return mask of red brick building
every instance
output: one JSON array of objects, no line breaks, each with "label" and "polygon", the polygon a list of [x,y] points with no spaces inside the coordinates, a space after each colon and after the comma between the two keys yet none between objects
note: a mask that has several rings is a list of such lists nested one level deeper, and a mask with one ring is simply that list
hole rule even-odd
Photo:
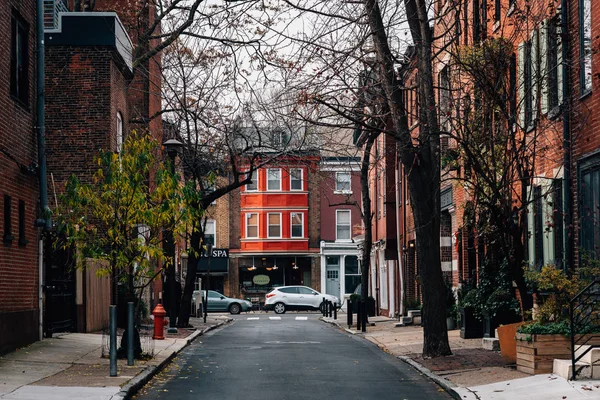
[{"label": "red brick building", "polygon": [[[128,114],[128,84],[132,77],[132,45],[126,32],[116,13],[66,12],[59,15],[56,26],[46,30],[45,74],[46,80],[46,113],[48,178],[51,183],[52,198],[61,194],[69,177],[75,174],[81,182],[89,182],[97,167],[94,160],[101,150],[120,151],[125,136],[129,129]],[[62,330],[92,331],[107,327],[110,291],[108,278],[95,277],[96,266],[91,264],[84,270],[73,271],[71,257],[68,253],[49,247],[46,256],[46,331],[50,333]]]},{"label": "red brick building", "polygon": [[36,55],[36,2],[31,0],[25,1],[9,0],[0,2],[0,52],[3,60],[0,64],[0,147],[0,225],[3,243],[0,247],[0,354],[10,351],[39,339],[39,308],[38,304],[39,274],[39,232],[34,226],[38,215],[39,193],[35,167],[38,163],[36,127],[36,80],[35,75]]},{"label": "red brick building", "polygon": [[321,159],[319,169],[319,191],[321,195],[320,208],[320,256],[321,273],[319,278],[323,292],[337,297],[344,302],[344,309],[350,295],[354,293],[361,281],[358,242],[363,230],[362,225],[361,210],[362,206],[359,157],[340,157],[323,155]]},{"label": "red brick building", "polygon": [[319,255],[320,197],[317,175],[319,158],[318,153],[308,152],[300,154],[292,154],[278,158],[267,165],[258,169],[253,176],[252,184],[247,185],[241,190],[233,192],[230,197],[230,253],[228,281],[230,294],[235,297],[255,297],[263,300],[264,295],[274,285],[305,285],[321,291],[321,268]]}]

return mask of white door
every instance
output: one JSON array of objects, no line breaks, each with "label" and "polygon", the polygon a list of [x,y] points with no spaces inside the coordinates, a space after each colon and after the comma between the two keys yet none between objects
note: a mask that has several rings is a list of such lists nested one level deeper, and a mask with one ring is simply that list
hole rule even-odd
[{"label": "white door", "polygon": [[339,275],[340,269],[339,260],[339,256],[327,256],[326,259],[326,293],[340,298],[340,280]]}]

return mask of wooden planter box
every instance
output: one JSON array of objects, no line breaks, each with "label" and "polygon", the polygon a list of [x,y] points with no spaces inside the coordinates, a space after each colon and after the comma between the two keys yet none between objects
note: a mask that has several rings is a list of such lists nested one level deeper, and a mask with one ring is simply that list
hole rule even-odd
[{"label": "wooden planter box", "polygon": [[[530,374],[534,374],[551,373],[553,369],[553,363],[554,359],[571,359],[571,340],[569,336],[559,335],[551,335],[529,334],[517,333],[516,338],[517,366],[517,370],[523,372]],[[593,344],[600,345],[600,338],[594,337],[587,344]]]},{"label": "wooden planter box", "polygon": [[517,370],[523,372],[530,374],[534,374],[551,373],[553,369],[553,363],[554,359],[571,359],[570,337],[558,334],[554,335],[545,335],[516,333],[516,340],[517,364]]}]

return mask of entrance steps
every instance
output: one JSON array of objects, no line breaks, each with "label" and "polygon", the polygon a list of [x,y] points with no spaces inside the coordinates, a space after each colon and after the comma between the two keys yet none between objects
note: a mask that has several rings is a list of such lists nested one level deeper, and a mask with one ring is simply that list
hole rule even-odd
[{"label": "entrance steps", "polygon": [[[579,348],[575,353],[576,357],[577,357],[587,351],[583,357],[577,362],[575,366],[577,370],[577,379],[587,379],[600,380],[600,348],[593,348],[589,350],[591,346],[585,345]],[[554,359],[553,364],[553,373],[569,380],[572,378],[572,360],[560,359]]]}]

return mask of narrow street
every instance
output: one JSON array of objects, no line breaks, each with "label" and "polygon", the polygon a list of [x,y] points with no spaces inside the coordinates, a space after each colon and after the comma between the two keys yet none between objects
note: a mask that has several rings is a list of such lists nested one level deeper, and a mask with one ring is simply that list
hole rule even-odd
[{"label": "narrow street", "polygon": [[184,399],[188,398],[280,400],[285,399],[450,399],[451,397],[432,382],[401,361],[385,353],[369,342],[347,334],[318,320],[319,314],[288,313],[282,316],[262,313],[237,316],[235,321],[202,337],[181,353],[166,370],[157,376],[139,392],[135,399]]}]

